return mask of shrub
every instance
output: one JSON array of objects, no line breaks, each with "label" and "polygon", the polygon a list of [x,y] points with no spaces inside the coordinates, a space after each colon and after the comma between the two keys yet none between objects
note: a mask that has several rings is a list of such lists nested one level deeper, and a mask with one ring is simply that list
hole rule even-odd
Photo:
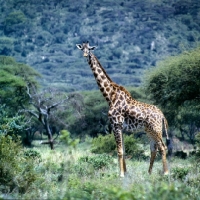
[{"label": "shrub", "polygon": [[61,132],[60,140],[64,143],[69,147],[76,148],[77,144],[79,143],[79,139],[72,139],[71,136],[70,132],[66,130],[61,130],[60,134]]},{"label": "shrub", "polygon": [[41,159],[41,154],[38,152],[34,150],[30,149],[31,150],[26,150],[24,153],[25,158],[29,159],[33,159],[36,160],[41,161],[42,157]]},{"label": "shrub", "polygon": [[0,160],[1,158],[0,167],[0,183],[1,185],[14,184],[12,181],[15,174],[20,171],[19,164],[20,160],[21,146],[19,139],[20,138],[15,138],[15,143],[10,136],[5,136],[1,134],[0,135]]},{"label": "shrub", "polygon": [[22,131],[25,125],[24,125],[23,121],[24,117],[22,115],[10,117],[7,116],[8,113],[5,111],[3,109],[4,109],[4,106],[0,106],[0,109],[2,109],[2,112],[1,110],[0,113],[0,118],[1,116],[0,123],[0,134],[10,135],[14,134],[18,134],[22,133]]},{"label": "shrub", "polygon": [[25,193],[31,186],[39,177],[37,173],[34,168],[34,159],[27,159],[24,155],[23,147],[21,145],[20,139],[17,137],[12,137],[7,135],[7,136],[0,134],[0,191],[4,193],[8,193],[14,191],[12,190],[16,190],[20,192],[18,193]]},{"label": "shrub", "polygon": [[174,178],[182,179],[186,177],[186,176],[189,172],[189,168],[185,167],[184,168],[182,167],[177,167],[172,169],[172,174]]},{"label": "shrub", "polygon": [[[79,200],[84,199],[84,200],[101,199],[105,199],[103,195],[102,195],[103,193],[95,183],[87,182],[89,181],[84,182],[76,181],[74,185],[73,190],[70,190],[66,192],[63,199],[61,200],[75,199]],[[78,184],[78,188],[77,186]]]},{"label": "shrub", "polygon": [[185,200],[189,199],[190,194],[190,190],[186,187],[185,187],[178,185],[173,184],[169,185],[165,183],[160,183],[162,184],[156,184],[153,188],[152,186],[151,190],[146,193],[146,198],[144,199],[152,200],[156,199],[169,200],[176,200],[180,199]]},{"label": "shrub", "polygon": [[92,140],[92,153],[96,153],[100,154],[105,153],[114,153],[112,152],[116,151],[116,143],[114,137],[114,135],[113,134],[109,134],[105,136],[101,135],[100,135]]},{"label": "shrub", "polygon": [[126,155],[131,156],[135,158],[141,158],[145,157],[144,154],[144,150],[139,146],[140,142],[137,138],[136,140],[133,135],[125,135],[124,140],[125,147],[125,151]]},{"label": "shrub", "polygon": [[[116,150],[116,143],[113,134],[109,134],[105,136],[100,135],[96,138],[93,139],[92,144],[92,150],[90,150],[94,153],[111,153],[113,154]],[[124,139],[125,151],[126,155],[138,158],[144,157],[144,151],[139,145],[139,140],[134,138],[133,135],[124,135]]]},{"label": "shrub", "polygon": [[100,155],[90,156],[86,156],[79,158],[79,162],[80,164],[85,162],[93,166],[93,168],[98,169],[107,168],[109,165],[110,164],[113,162],[113,158],[110,156],[106,154],[98,154]]}]

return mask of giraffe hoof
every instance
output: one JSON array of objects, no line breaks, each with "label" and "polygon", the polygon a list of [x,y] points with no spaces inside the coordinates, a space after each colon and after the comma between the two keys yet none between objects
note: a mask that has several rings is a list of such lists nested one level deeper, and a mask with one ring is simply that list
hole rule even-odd
[{"label": "giraffe hoof", "polygon": [[169,175],[169,171],[165,171],[164,174],[165,175]]}]

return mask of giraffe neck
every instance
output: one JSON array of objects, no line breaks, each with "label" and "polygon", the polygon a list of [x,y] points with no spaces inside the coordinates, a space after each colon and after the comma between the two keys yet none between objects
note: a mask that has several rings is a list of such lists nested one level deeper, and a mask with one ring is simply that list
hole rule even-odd
[{"label": "giraffe neck", "polygon": [[104,97],[108,102],[109,104],[111,101],[111,96],[113,89],[113,82],[107,74],[96,57],[97,56],[93,55],[90,51],[90,54],[88,58],[88,64],[89,64],[91,69],[93,73],[100,90],[102,93]]}]

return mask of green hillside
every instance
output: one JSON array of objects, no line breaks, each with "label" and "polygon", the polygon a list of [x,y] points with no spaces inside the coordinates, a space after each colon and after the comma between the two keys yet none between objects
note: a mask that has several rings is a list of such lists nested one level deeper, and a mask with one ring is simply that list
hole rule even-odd
[{"label": "green hillside", "polygon": [[175,55],[189,49],[199,45],[200,37],[200,7],[199,0],[123,0],[37,0],[0,0],[1,5],[0,20],[0,55],[9,55],[14,57],[17,61],[25,63],[33,67],[43,75],[42,85],[49,86],[58,87],[66,91],[88,90],[97,89],[97,85],[94,80],[93,76],[85,59],[77,49],[75,44],[87,40],[93,45],[99,46],[94,52],[111,78],[120,85],[136,86],[140,85],[144,69],[154,66],[158,60],[164,59],[170,55]]}]

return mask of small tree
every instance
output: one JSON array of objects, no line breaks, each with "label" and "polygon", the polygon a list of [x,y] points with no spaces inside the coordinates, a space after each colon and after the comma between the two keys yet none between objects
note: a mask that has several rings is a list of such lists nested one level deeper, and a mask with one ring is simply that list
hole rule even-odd
[{"label": "small tree", "polygon": [[59,134],[53,139],[52,126],[54,124],[60,124],[62,129],[63,124],[65,127],[66,125],[65,121],[60,119],[59,115],[62,115],[63,112],[70,109],[70,105],[71,105],[75,106],[72,108],[78,110],[79,104],[74,103],[77,101],[81,101],[81,96],[77,94],[75,94],[67,95],[61,92],[51,89],[50,88],[42,91],[39,94],[34,87],[30,87],[30,89],[27,85],[27,95],[28,95],[30,99],[29,104],[30,102],[30,107],[27,107],[22,104],[20,105],[24,108],[23,109],[22,111],[30,115],[36,120],[40,122],[45,130],[47,135],[48,135],[48,142],[44,142],[41,144],[49,144],[51,149],[54,149],[54,143]]}]

